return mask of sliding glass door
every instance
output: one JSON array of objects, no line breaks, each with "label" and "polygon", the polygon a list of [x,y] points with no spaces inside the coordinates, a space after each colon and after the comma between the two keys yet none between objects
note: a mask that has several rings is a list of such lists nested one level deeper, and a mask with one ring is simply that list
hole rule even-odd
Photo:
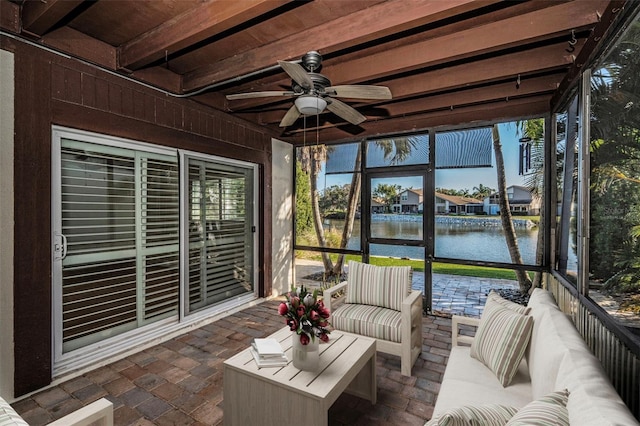
[{"label": "sliding glass door", "polygon": [[224,164],[187,156],[185,162],[188,175],[186,196],[187,194],[188,228],[185,233],[188,237],[188,295],[186,299],[186,312],[193,312],[235,297],[254,293],[253,266],[253,237],[255,229],[253,223],[253,169],[235,164]]},{"label": "sliding glass door", "polygon": [[52,268],[54,371],[58,372],[76,368],[95,359],[126,350],[130,347],[179,329],[185,324],[240,305],[257,297],[256,269],[257,165],[195,153],[80,131],[55,127],[53,131],[52,220],[53,235]]}]

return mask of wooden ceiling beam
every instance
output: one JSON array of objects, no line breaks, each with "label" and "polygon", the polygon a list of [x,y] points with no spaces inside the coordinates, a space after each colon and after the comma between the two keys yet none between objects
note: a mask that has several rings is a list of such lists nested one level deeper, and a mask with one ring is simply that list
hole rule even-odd
[{"label": "wooden ceiling beam", "polygon": [[213,36],[262,15],[288,3],[293,0],[210,0],[197,8],[190,10],[143,34],[118,48],[119,68],[132,70],[141,68],[155,61]]},{"label": "wooden ceiling beam", "polygon": [[114,70],[116,65],[116,49],[112,46],[97,39],[93,38],[70,27],[64,26],[53,31],[47,34],[41,39],[42,43],[48,46],[60,51],[99,65],[109,69]]},{"label": "wooden ceiling beam", "polygon": [[[554,93],[564,74],[554,74],[530,78],[522,78],[519,86],[513,81],[492,85],[422,97],[402,102],[391,102],[384,104],[372,106],[360,104],[355,107],[371,120],[382,120],[414,114],[447,109],[452,111],[461,107],[480,103],[493,102],[500,100],[511,100],[523,97],[543,94],[548,95]],[[260,122],[269,125],[279,123],[287,109],[264,112],[259,115]],[[367,115],[368,108],[386,110],[386,116]]]},{"label": "wooden ceiling beam", "polygon": [[48,0],[46,1],[28,1],[23,3],[22,10],[22,31],[28,33],[42,36],[73,11],[78,6],[83,3],[83,0]]},{"label": "wooden ceiling beam", "polygon": [[351,14],[322,25],[313,27],[301,34],[294,34],[264,46],[243,53],[201,68],[184,76],[184,91],[194,90],[207,85],[245,74],[251,70],[266,68],[275,64],[277,59],[297,59],[307,52],[301,50],[301,37],[312,42],[307,49],[313,48],[326,55],[344,48],[361,44],[467,12],[475,10],[497,2],[497,0],[449,0],[445,2],[440,0],[392,0]]},{"label": "wooden ceiling beam", "polygon": [[[573,56],[565,50],[567,43],[560,43],[551,45],[463,64],[438,69],[400,78],[389,80],[379,83],[389,87],[393,95],[394,100],[441,91],[454,89],[470,85],[513,78],[514,83],[518,75],[524,76],[568,67],[572,64]],[[274,103],[274,98],[264,98],[233,101],[228,101],[228,110],[239,111],[244,109],[255,108],[268,102]],[[278,85],[266,87],[257,87],[252,90],[271,90]],[[575,47],[577,53],[581,49],[583,41],[578,41]]]},{"label": "wooden ceiling beam", "polygon": [[603,12],[601,20],[595,27],[585,42],[585,47],[576,52],[576,59],[566,74],[564,79],[560,84],[558,90],[551,101],[554,111],[562,107],[561,103],[565,100],[566,95],[571,87],[581,75],[584,65],[588,63],[593,52],[607,39],[606,36],[615,21],[625,7],[633,7],[632,3],[622,0],[613,0]]},{"label": "wooden ceiling beam", "polygon": [[0,0],[0,28],[7,30],[13,33],[18,33],[20,29],[20,9],[19,5],[12,3],[7,0]]},{"label": "wooden ceiling beam", "polygon": [[322,73],[330,76],[334,84],[347,84],[371,80],[403,72],[407,72],[421,68],[435,66],[448,62],[491,53],[525,44],[529,44],[564,35],[570,36],[572,30],[577,31],[591,27],[598,22],[600,15],[607,5],[608,0],[594,0],[590,1],[576,1],[550,6],[550,7],[466,30],[408,45],[353,60],[325,66]]}]

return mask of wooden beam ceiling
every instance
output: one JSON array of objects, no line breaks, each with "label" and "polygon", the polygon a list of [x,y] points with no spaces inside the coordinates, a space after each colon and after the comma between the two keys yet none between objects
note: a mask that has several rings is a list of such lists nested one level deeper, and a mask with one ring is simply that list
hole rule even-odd
[{"label": "wooden beam ceiling", "polygon": [[[524,76],[534,73],[539,73],[564,68],[572,64],[574,58],[566,50],[567,44],[563,42],[533,49],[485,59],[469,63],[465,63],[445,68],[434,69],[409,76],[384,81],[384,85],[390,88],[393,95],[394,100],[459,88],[511,78],[515,82],[518,75]],[[249,99],[238,101],[228,101],[227,107],[235,111],[240,111],[264,105],[264,100]],[[275,84],[270,88],[277,87],[281,84],[290,84],[283,80]],[[268,90],[268,87],[258,87],[253,90]],[[582,41],[575,46],[580,49]]]},{"label": "wooden beam ceiling", "polygon": [[596,11],[603,10],[607,2],[594,0],[582,2],[578,4],[566,3],[512,18],[459,32],[386,51],[351,61],[344,61],[337,65],[327,65],[322,72],[332,76],[332,80],[344,84],[361,82],[444,63],[487,54],[511,48],[519,44],[532,44],[541,40],[568,34],[573,30],[584,28],[598,22],[599,17]]},{"label": "wooden beam ceiling", "polygon": [[[389,87],[393,100],[343,100],[368,118],[358,126],[349,125],[332,112],[320,116],[318,134],[322,141],[401,132],[404,125],[408,130],[498,117],[511,111],[513,120],[520,114],[547,113],[561,102],[614,27],[619,28],[619,10],[640,9],[636,2],[628,0],[349,0],[236,0],[156,0],[152,1],[130,0],[0,0],[0,27],[9,37],[56,50],[112,73],[118,73],[165,91],[167,96],[179,96],[263,126],[266,131],[285,140],[296,141],[303,124],[302,118],[286,129],[278,128],[281,117],[292,105],[293,97],[270,97],[227,101],[226,94],[291,89],[291,77],[277,67],[277,60],[297,60],[309,50],[318,50],[323,56],[321,72],[333,85],[372,84]],[[322,78],[315,76],[318,93],[323,93]]]},{"label": "wooden beam ceiling", "polygon": [[[360,11],[312,28],[305,32],[304,37],[314,49],[320,51],[325,56],[341,49],[362,44],[431,23],[439,20],[486,6],[497,1],[451,0],[447,1],[393,0]],[[204,67],[186,74],[184,78],[184,90],[189,91],[217,82],[247,73],[248,63],[254,69],[266,68],[275,65],[275,58],[285,60],[297,59],[307,52],[310,47],[304,48],[300,42],[301,34],[294,34],[269,44],[243,53]]]},{"label": "wooden beam ceiling", "polygon": [[46,1],[35,1],[25,2],[22,7],[22,30],[31,34],[38,35],[42,35],[51,29],[73,11],[77,7],[84,2],[81,0],[48,0]]},{"label": "wooden beam ceiling", "polygon": [[212,37],[262,15],[288,3],[293,0],[247,0],[243,1],[211,0],[194,9],[188,11],[143,34],[118,48],[119,68],[132,70],[141,68],[155,61]]}]

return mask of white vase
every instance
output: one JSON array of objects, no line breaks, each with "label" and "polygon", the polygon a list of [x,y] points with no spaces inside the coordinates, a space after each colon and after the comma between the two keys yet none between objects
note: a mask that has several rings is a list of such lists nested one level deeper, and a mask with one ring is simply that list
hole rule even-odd
[{"label": "white vase", "polygon": [[307,345],[303,345],[300,341],[300,336],[293,332],[292,337],[292,355],[294,367],[304,371],[316,371],[319,366],[319,338],[312,339]]}]

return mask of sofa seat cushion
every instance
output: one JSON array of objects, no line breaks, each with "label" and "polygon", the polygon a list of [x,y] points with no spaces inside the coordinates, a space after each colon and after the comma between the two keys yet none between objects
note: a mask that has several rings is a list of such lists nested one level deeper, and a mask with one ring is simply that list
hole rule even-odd
[{"label": "sofa seat cushion", "polygon": [[567,388],[570,392],[567,407],[569,414],[570,424],[588,426],[639,425],[611,384],[600,362],[589,350],[586,346],[581,350],[570,349],[563,359],[558,370],[558,376],[556,382],[556,387]]},{"label": "sofa seat cushion", "polygon": [[345,303],[333,311],[331,315],[331,322],[334,328],[352,333],[393,342],[401,342],[401,313],[395,310],[377,306]]},{"label": "sofa seat cushion", "polygon": [[532,401],[531,386],[526,362],[522,361],[509,387],[504,388],[489,368],[469,355],[470,350],[469,346],[454,346],[451,351],[433,414],[434,417],[451,409],[466,405],[473,405],[498,404],[520,408]]},{"label": "sofa seat cushion", "polygon": [[[570,320],[560,311],[535,308],[531,310],[531,315],[534,319],[531,340],[525,356],[527,361],[532,382],[532,392],[535,399],[539,398],[557,389],[555,385],[559,365],[568,350],[564,340],[574,338],[578,334]],[[568,329],[573,327],[573,331]]]},{"label": "sofa seat cushion", "polygon": [[532,309],[552,309],[557,311],[561,311],[560,310],[551,292],[547,290],[540,288],[535,288],[531,294],[527,306]]},{"label": "sofa seat cushion", "polygon": [[478,359],[493,371],[500,382],[504,387],[508,386],[516,373],[519,365],[529,344],[533,323],[533,319],[529,316],[518,313],[496,301],[492,298],[488,298],[474,339],[472,344],[470,353],[472,357]]},{"label": "sofa seat cushion", "polygon": [[361,263],[362,262],[349,261],[349,276],[347,284],[346,303],[371,305],[384,307],[398,311],[401,311],[403,301],[409,294],[411,289],[412,275],[412,270],[410,266],[401,266],[385,267]]}]

